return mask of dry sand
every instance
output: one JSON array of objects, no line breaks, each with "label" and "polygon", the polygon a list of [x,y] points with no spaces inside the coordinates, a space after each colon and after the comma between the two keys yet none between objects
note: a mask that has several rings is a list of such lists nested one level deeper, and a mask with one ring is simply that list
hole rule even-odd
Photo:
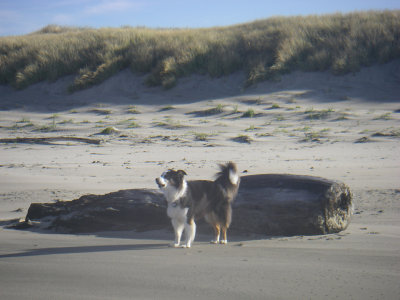
[{"label": "dry sand", "polygon": [[[244,76],[240,73],[224,78],[213,79],[203,76],[193,76],[181,79],[178,86],[168,91],[143,87],[143,77],[124,71],[96,87],[69,95],[64,91],[73,78],[65,78],[53,83],[40,83],[22,91],[14,91],[8,87],[0,86],[0,138],[77,137],[103,140],[100,145],[63,140],[46,144],[0,143],[0,299],[160,299],[207,298],[258,299],[400,299],[400,60],[389,64],[366,68],[355,74],[338,77],[325,73],[296,73],[284,76],[280,82],[266,83],[247,89],[241,87]],[[122,189],[141,188],[155,188],[154,178],[169,167],[186,169],[190,179],[211,178],[216,170],[216,163],[235,160],[243,174],[284,173],[320,176],[345,182],[354,192],[355,212],[351,225],[346,231],[334,235],[281,237],[259,236],[231,236],[231,242],[225,246],[210,245],[207,236],[199,235],[191,249],[174,249],[166,247],[172,238],[170,231],[140,233],[130,232],[107,232],[88,235],[65,235],[5,229],[8,220],[25,217],[30,203],[74,199],[86,193],[101,194]],[[106,135],[97,134],[107,127],[115,127],[117,132]],[[246,112],[253,117],[242,117]]]}]

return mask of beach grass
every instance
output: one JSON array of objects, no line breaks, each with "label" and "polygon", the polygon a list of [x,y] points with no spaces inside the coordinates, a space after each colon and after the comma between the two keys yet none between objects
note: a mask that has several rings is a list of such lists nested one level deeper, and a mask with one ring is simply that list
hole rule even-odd
[{"label": "beach grass", "polygon": [[241,117],[244,118],[253,118],[256,114],[254,110],[252,109],[248,109],[247,111],[243,113]]},{"label": "beach grass", "polygon": [[400,9],[390,11],[374,11],[340,14],[287,17],[276,17],[233,26],[192,29],[154,29],[139,27],[104,28],[98,29],[50,25],[29,35],[0,37],[0,84],[7,84],[19,89],[44,80],[53,81],[67,75],[74,75],[74,80],[68,89],[72,92],[100,83],[123,69],[129,68],[134,72],[147,75],[146,83],[151,86],[162,86],[167,89],[175,86],[179,78],[195,73],[218,77],[231,74],[240,70],[246,73],[246,85],[250,85],[262,80],[277,79],[283,74],[296,70],[309,71],[330,71],[337,75],[358,71],[361,67],[400,58]]},{"label": "beach grass", "polygon": [[207,109],[199,111],[195,111],[187,113],[189,114],[193,114],[196,116],[200,117],[204,117],[211,116],[223,113],[224,111],[224,105],[220,104],[217,105],[217,106]]}]

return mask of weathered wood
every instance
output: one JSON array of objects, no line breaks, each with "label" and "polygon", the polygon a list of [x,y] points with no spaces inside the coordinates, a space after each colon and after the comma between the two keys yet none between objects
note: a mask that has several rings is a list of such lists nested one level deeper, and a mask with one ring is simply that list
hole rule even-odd
[{"label": "weathered wood", "polygon": [[349,188],[343,183],[316,177],[281,174],[263,174],[242,177],[240,190],[234,206],[234,214],[231,229],[235,231],[257,233],[271,235],[302,235],[335,233],[346,229],[350,221],[352,213],[352,195]]},{"label": "weathered wood", "polygon": [[122,230],[129,230],[133,229],[140,231],[165,228],[169,224],[169,220],[166,214],[166,208],[165,201],[162,194],[157,191],[142,189],[124,190],[103,195],[85,195],[76,200],[68,201],[60,201],[53,203],[32,203],[29,208],[26,218],[26,222],[35,221],[41,221],[40,227],[54,230],[58,232],[67,232],[71,233]]},{"label": "weathered wood", "polygon": [[[335,233],[346,229],[350,221],[352,210],[352,196],[350,190],[345,184],[321,178],[295,175],[275,174],[243,176],[238,196],[233,207],[233,221],[229,232],[233,233],[276,235],[302,235]],[[61,201],[54,203],[32,203],[26,217],[26,224],[38,222],[43,227],[60,232],[89,232],[113,230],[146,230],[170,228],[170,221],[166,214],[166,203],[161,193],[157,190],[136,189],[120,191],[103,195],[87,195],[72,201]],[[203,222],[199,222],[198,227],[200,231],[208,230],[208,226]]]},{"label": "weathered wood", "polygon": [[101,143],[101,140],[97,139],[83,138],[77,137],[60,136],[56,137],[34,137],[12,138],[4,138],[0,139],[0,143],[17,143],[38,144],[50,144],[53,142],[64,141],[83,142],[81,143],[93,144],[97,145]]}]

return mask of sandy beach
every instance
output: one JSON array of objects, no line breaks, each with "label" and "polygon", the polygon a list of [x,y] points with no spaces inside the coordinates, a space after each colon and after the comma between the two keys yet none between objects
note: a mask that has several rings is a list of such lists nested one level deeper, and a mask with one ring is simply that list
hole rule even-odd
[{"label": "sandy beach", "polygon": [[[278,82],[266,82],[244,89],[242,72],[221,79],[197,75],[180,79],[176,87],[166,91],[159,87],[150,88],[143,85],[143,77],[125,70],[98,86],[71,94],[65,90],[74,78],[67,77],[51,83],[43,82],[19,91],[0,85],[0,140],[20,138],[0,144],[0,299],[209,299],[400,299],[400,60],[388,64],[369,67],[353,74],[335,76],[329,73],[294,73],[284,76]],[[217,170],[217,163],[236,161],[241,174],[281,173],[318,176],[346,183],[354,193],[354,215],[348,229],[337,234],[316,236],[231,236],[228,245],[210,245],[208,235],[198,235],[192,249],[175,249],[167,247],[172,238],[171,230],[144,232],[101,232],[93,234],[68,235],[36,230],[20,231],[6,228],[10,220],[24,218],[31,203],[75,199],[88,193],[99,194],[134,188],[156,188],[154,178],[169,168],[185,169],[189,179],[210,179]],[[38,138],[55,138],[46,142],[39,142]],[[88,143],[99,139],[100,145]]]}]

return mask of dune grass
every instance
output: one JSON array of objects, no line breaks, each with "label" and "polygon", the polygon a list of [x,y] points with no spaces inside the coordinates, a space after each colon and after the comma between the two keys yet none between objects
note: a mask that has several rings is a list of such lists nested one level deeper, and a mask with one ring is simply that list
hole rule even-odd
[{"label": "dune grass", "polygon": [[194,133],[194,139],[197,141],[208,141],[209,139],[212,135],[208,133]]},{"label": "dune grass", "polygon": [[187,113],[187,114],[191,114],[196,116],[199,117],[203,117],[212,116],[223,113],[224,111],[224,105],[220,104],[218,104],[218,105],[212,108],[207,109],[199,111],[195,111]]},{"label": "dune grass", "polygon": [[102,135],[108,135],[115,134],[120,132],[121,131],[114,127],[107,127],[102,130],[102,131],[97,134]]},{"label": "dune grass", "polygon": [[148,74],[146,83],[151,86],[161,85],[166,88],[172,88],[177,82],[178,78],[195,73],[217,77],[227,75],[242,69],[248,75],[245,84],[250,85],[262,80],[275,79],[281,75],[295,70],[312,71],[320,71],[329,70],[336,74],[341,74],[358,71],[361,67],[377,63],[384,63],[400,57],[400,10],[393,11],[376,11],[301,17],[276,17],[234,26],[197,29],[155,29],[126,27],[97,29],[66,27],[51,25],[29,35],[4,37],[0,37],[0,84],[8,84],[20,89],[44,80],[52,81],[67,75],[73,75],[75,79],[70,88],[71,92],[98,84],[122,69],[130,68],[134,72]]},{"label": "dune grass", "polygon": [[244,118],[253,118],[256,114],[254,110],[252,109],[248,109],[247,111],[243,113],[241,117]]}]

